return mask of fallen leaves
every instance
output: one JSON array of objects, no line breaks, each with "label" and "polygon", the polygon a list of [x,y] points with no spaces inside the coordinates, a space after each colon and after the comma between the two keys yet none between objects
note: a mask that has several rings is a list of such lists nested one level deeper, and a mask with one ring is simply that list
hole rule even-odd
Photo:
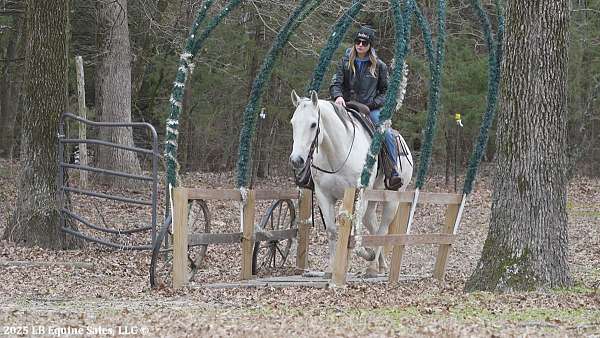
[{"label": "fallen leaves", "polygon": [[[120,325],[148,327],[150,336],[248,336],[252,337],[311,336],[516,336],[546,334],[556,336],[597,335],[600,331],[600,294],[593,288],[600,279],[600,253],[596,246],[600,237],[597,214],[600,214],[600,180],[585,179],[573,180],[569,190],[569,210],[570,260],[573,277],[579,287],[571,290],[498,295],[487,293],[463,293],[464,282],[477,262],[487,231],[491,193],[488,179],[481,176],[476,189],[469,199],[457,242],[451,254],[445,283],[438,283],[430,277],[437,248],[433,246],[409,248],[403,260],[401,275],[415,277],[395,285],[362,283],[335,290],[303,288],[223,289],[202,288],[203,283],[237,281],[240,271],[240,245],[209,246],[206,259],[207,268],[198,273],[194,288],[176,291],[166,288],[150,290],[148,271],[150,253],[146,251],[119,251],[91,245],[82,250],[58,251],[19,247],[5,241],[0,242],[0,261],[53,262],[80,262],[91,265],[92,269],[75,268],[68,264],[12,266],[0,266],[0,324],[10,325],[19,323],[76,327],[99,326],[115,328]],[[79,206],[93,218],[99,208],[106,212],[105,220],[110,226],[126,228],[142,223],[148,218],[148,211],[142,207],[125,208],[121,205],[104,204]],[[220,201],[208,202],[212,219],[211,232],[239,232],[239,205]],[[327,240],[318,214],[311,235],[309,261],[311,269],[325,270],[327,258]],[[198,187],[231,188],[234,182],[232,173],[220,174],[193,173],[184,177],[185,185]],[[444,210],[419,208],[414,228],[416,233],[434,232],[443,222]],[[1,176],[0,181],[0,233],[15,197],[14,177]],[[287,177],[256,181],[256,187],[274,189],[293,185]],[[427,183],[438,191],[444,191],[443,177],[433,176]],[[364,261],[352,257],[351,272],[361,271],[366,265]],[[125,239],[133,244],[148,241],[147,234]],[[258,204],[257,219],[264,213],[270,202]],[[280,269],[274,274],[285,274],[290,270]]]}]

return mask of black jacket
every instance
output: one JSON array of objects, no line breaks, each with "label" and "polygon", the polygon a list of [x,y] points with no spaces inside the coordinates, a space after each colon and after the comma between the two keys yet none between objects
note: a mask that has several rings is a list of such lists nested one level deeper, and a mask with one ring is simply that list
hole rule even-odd
[{"label": "black jacket", "polygon": [[332,79],[330,87],[330,94],[333,100],[341,96],[347,101],[355,100],[366,105],[372,110],[383,107],[388,86],[388,72],[386,64],[382,61],[378,59],[374,78],[369,71],[370,60],[360,73],[356,66],[356,73],[354,75],[352,71],[348,66],[349,57],[347,52],[338,65],[337,70]]}]

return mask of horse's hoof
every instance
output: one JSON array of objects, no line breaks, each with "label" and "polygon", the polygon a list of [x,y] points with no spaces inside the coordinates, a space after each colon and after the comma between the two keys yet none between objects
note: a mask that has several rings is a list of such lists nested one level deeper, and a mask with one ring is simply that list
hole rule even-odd
[{"label": "horse's hoof", "polygon": [[364,248],[364,247],[357,250],[357,255],[364,259],[368,261],[374,261],[375,259],[375,251],[371,248]]},{"label": "horse's hoof", "polygon": [[315,278],[327,278],[323,276],[325,276],[325,272],[319,271],[307,271],[302,274],[303,277]]},{"label": "horse's hoof", "polygon": [[362,275],[363,278],[368,279],[375,278],[379,277],[379,274],[377,270],[373,269],[367,269]]}]

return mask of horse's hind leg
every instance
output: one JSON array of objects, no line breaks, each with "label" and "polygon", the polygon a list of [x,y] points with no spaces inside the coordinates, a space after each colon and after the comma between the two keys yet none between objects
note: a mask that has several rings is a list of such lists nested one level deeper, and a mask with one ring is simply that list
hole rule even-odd
[{"label": "horse's hind leg", "polygon": [[[395,216],[397,210],[398,204],[397,202],[385,202],[383,209],[383,213],[381,221],[376,233],[378,235],[387,235],[389,227]],[[383,248],[382,246],[376,248],[375,260],[373,261],[377,263],[378,270],[379,273],[386,273],[388,269],[387,263]]]},{"label": "horse's hind leg", "polygon": [[[376,234],[376,230],[375,226],[377,221],[376,212],[377,202],[369,202],[363,219],[363,223],[371,235]],[[369,263],[364,275],[367,278],[372,278],[377,276],[379,272],[377,255],[374,260]]]},{"label": "horse's hind leg", "polygon": [[384,274],[387,273],[388,269],[389,268],[386,260],[385,253],[384,249],[381,247],[380,246],[378,258],[379,264],[379,272],[380,274]]}]

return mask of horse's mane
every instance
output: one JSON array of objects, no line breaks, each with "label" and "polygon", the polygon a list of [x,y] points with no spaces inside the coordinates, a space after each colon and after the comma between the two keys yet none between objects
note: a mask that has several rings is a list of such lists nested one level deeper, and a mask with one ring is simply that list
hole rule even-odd
[{"label": "horse's mane", "polygon": [[354,123],[346,109],[340,106],[338,106],[334,103],[330,101],[324,100],[319,100],[319,104],[321,104],[330,105],[331,109],[335,112],[336,115],[340,120],[346,129],[350,129],[348,128],[354,124],[352,123]]}]

